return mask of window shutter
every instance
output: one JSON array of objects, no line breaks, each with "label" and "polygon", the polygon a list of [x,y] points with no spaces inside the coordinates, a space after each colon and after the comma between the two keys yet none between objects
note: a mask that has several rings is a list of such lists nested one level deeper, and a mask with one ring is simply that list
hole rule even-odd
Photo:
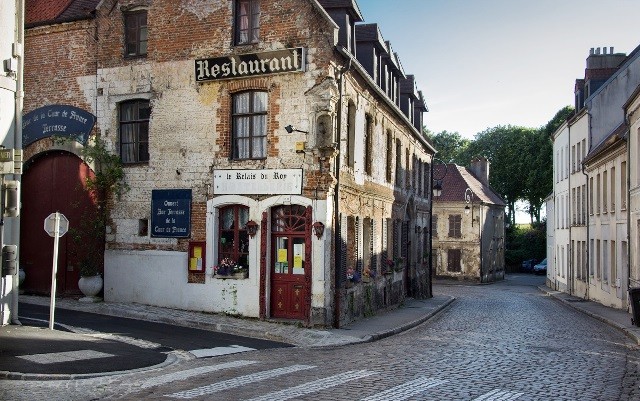
[{"label": "window shutter", "polygon": [[372,271],[377,271],[377,259],[376,254],[374,251],[376,239],[376,223],[374,219],[370,220],[371,225],[370,256],[371,260],[370,261],[370,267]]},{"label": "window shutter", "polygon": [[355,217],[355,227],[354,231],[355,235],[356,253],[355,258],[356,256],[356,271],[361,272],[363,271],[362,264],[362,249],[363,251],[362,237],[360,233],[360,217]]},{"label": "window shutter", "polygon": [[341,252],[339,264],[339,283],[342,284],[346,278],[347,264],[347,216],[340,214],[340,242]]}]

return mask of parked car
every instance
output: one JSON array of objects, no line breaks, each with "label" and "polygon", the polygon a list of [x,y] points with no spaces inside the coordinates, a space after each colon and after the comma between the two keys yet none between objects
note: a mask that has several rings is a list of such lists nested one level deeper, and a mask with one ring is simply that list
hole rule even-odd
[{"label": "parked car", "polygon": [[545,257],[540,263],[535,265],[533,268],[533,270],[534,274],[538,275],[542,274],[546,274],[547,268],[547,260]]},{"label": "parked car", "polygon": [[528,273],[533,271],[533,268],[536,263],[536,260],[534,259],[530,259],[522,261],[521,267],[521,271],[524,272]]}]

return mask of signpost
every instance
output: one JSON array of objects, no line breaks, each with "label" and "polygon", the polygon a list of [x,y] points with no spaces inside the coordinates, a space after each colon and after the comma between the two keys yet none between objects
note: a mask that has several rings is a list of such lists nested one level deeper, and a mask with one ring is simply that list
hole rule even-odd
[{"label": "signpost", "polygon": [[59,237],[63,236],[68,231],[69,225],[69,220],[62,214],[58,212],[50,214],[44,221],[44,229],[48,235],[54,238],[53,261],[52,271],[51,290],[50,312],[49,329],[53,330],[54,322],[55,300],[56,286],[57,264],[58,257]]}]

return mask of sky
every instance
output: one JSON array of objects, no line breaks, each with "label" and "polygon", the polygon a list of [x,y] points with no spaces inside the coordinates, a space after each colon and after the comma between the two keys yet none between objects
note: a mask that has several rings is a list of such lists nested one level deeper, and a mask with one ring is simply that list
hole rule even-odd
[{"label": "sky", "polygon": [[384,39],[390,42],[407,74],[413,74],[429,108],[424,117],[427,128],[436,133],[443,131],[458,132],[464,137],[473,138],[477,133],[499,125],[510,125],[537,128],[546,124],[563,106],[572,105],[575,79],[584,78],[585,61],[591,48],[614,47],[614,52],[628,54],[640,44],[640,0],[363,0],[357,0],[365,23],[377,23]]}]

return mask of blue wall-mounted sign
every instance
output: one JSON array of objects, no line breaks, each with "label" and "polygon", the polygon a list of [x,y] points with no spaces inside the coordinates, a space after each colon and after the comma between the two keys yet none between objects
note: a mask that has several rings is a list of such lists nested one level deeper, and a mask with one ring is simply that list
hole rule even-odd
[{"label": "blue wall-mounted sign", "polygon": [[22,121],[22,136],[23,148],[40,139],[52,136],[59,136],[73,139],[86,146],[87,141],[95,123],[96,117],[92,114],[86,111],[76,107],[68,105],[49,105],[34,110],[24,115]]},{"label": "blue wall-mounted sign", "polygon": [[152,190],[151,230],[150,228],[151,237],[168,238],[186,238],[190,236],[190,217],[192,194],[192,189],[172,189],[170,190]]}]

